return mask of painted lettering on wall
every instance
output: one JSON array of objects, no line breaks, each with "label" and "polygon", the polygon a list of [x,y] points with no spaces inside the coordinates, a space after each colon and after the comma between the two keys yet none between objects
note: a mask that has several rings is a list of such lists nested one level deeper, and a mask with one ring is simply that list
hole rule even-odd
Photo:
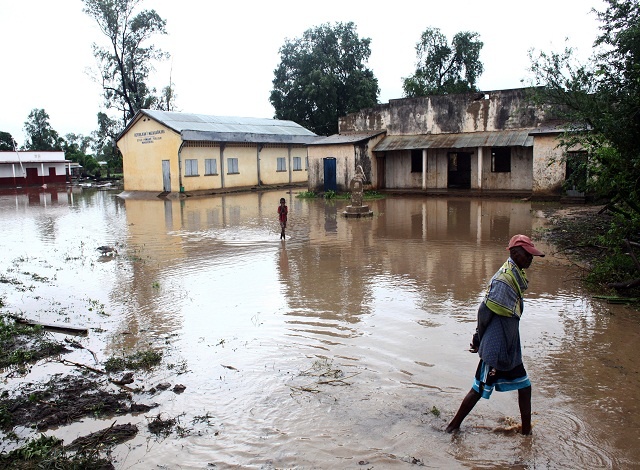
[{"label": "painted lettering on wall", "polygon": [[136,137],[137,142],[144,144],[150,144],[162,139],[160,135],[165,133],[165,130],[161,129],[159,130],[140,132],[134,133],[134,137]]}]

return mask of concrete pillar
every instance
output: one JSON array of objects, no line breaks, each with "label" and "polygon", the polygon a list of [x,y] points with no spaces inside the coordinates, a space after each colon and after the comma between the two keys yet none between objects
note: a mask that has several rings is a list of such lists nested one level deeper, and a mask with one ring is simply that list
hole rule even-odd
[{"label": "concrete pillar", "polygon": [[422,189],[426,191],[427,185],[427,149],[422,149]]},{"label": "concrete pillar", "polygon": [[477,149],[477,153],[478,157],[477,160],[478,164],[477,171],[477,189],[482,189],[482,179],[483,175],[482,171],[483,167],[483,151],[484,147],[478,147]]}]

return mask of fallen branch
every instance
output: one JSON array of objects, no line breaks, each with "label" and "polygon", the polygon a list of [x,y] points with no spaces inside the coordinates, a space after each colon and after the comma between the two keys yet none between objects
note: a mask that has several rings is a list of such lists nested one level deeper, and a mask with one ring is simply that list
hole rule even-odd
[{"label": "fallen branch", "polygon": [[71,340],[67,338],[65,338],[65,342],[69,344],[73,347],[78,349],[82,349],[88,351],[93,357],[96,364],[100,363],[99,362],[95,352],[83,346],[75,340]]},{"label": "fallen branch", "polygon": [[320,390],[307,387],[300,387],[289,385],[290,388],[296,390],[298,390],[304,392],[316,393],[320,393]]},{"label": "fallen branch", "polygon": [[59,362],[66,365],[71,365],[88,369],[99,374],[104,375],[106,374],[106,372],[92,367],[84,364],[78,363],[65,359],[60,359]]},{"label": "fallen branch", "polygon": [[328,384],[334,382],[344,382],[344,381],[360,374],[362,372],[358,372],[349,376],[338,378],[330,380],[320,381],[316,382],[319,384]]},{"label": "fallen branch", "polygon": [[640,279],[635,279],[631,280],[613,283],[608,283],[607,286],[613,288],[617,290],[621,290],[630,289],[634,287],[640,286]]},{"label": "fallen branch", "polygon": [[138,433],[138,429],[136,425],[130,424],[117,425],[115,420],[110,427],[90,434],[86,436],[75,439],[67,448],[72,450],[76,450],[83,452],[90,449],[94,454],[104,446],[114,446],[125,441],[133,438]]}]

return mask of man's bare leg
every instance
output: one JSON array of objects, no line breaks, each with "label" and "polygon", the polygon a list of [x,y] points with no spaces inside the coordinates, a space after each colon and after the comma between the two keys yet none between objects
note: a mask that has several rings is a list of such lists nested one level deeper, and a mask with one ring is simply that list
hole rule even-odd
[{"label": "man's bare leg", "polygon": [[531,397],[532,391],[531,386],[518,390],[518,401],[521,415],[522,425],[522,434],[527,435],[531,433]]},{"label": "man's bare leg", "polygon": [[463,400],[458,411],[454,417],[445,430],[448,434],[460,428],[462,422],[471,411],[474,407],[481,397],[481,395],[473,389],[471,389]]}]

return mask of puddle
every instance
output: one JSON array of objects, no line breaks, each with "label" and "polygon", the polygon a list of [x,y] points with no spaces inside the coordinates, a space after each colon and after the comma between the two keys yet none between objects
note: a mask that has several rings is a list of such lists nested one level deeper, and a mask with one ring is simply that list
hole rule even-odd
[{"label": "puddle", "polygon": [[[482,400],[463,424],[461,433],[453,436],[442,432],[471,385],[478,357],[467,351],[484,285],[506,257],[505,243],[515,233],[531,234],[544,226],[543,208],[530,202],[455,198],[391,198],[367,202],[375,214],[369,219],[347,219],[341,216],[348,201],[303,200],[283,191],[239,194],[181,200],[121,200],[111,191],[51,191],[0,194],[0,276],[16,282],[0,283],[4,309],[38,321],[87,327],[88,337],[73,337],[86,348],[74,351],[68,359],[94,366],[110,356],[151,348],[163,350],[163,367],[136,377],[137,384],[182,383],[186,388],[181,394],[166,390],[152,397],[160,405],[150,413],[87,421],[47,431],[67,442],[112,424],[136,424],[141,430],[134,439],[115,448],[116,468],[407,468],[422,464],[438,468],[603,468],[639,466],[638,444],[640,377],[634,349],[640,339],[639,316],[622,306],[595,302],[578,286],[576,269],[545,243],[536,244],[549,255],[535,261],[527,273],[530,281],[521,328],[525,365],[533,384],[533,436],[499,432],[511,420],[519,421],[516,393],[494,394],[490,401]],[[74,370],[54,362],[19,379],[3,375],[7,388],[43,378],[42,374]],[[158,416],[177,420],[182,432],[160,437],[148,433],[147,423]],[[280,242],[276,208],[284,195],[290,208],[286,242]],[[333,376],[306,373],[321,363]],[[116,251],[106,256],[97,248],[111,246]]]}]

